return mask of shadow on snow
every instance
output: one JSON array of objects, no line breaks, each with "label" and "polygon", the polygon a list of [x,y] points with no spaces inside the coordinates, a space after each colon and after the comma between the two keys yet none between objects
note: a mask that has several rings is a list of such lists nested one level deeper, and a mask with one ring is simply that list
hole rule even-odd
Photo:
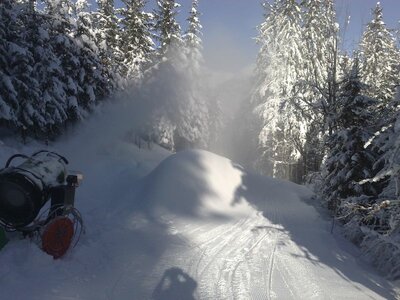
[{"label": "shadow on snow", "polygon": [[[372,290],[381,296],[386,299],[396,299],[396,294],[392,287],[375,275],[377,273],[371,267],[359,260],[351,260],[353,256],[345,250],[346,246],[350,249],[352,245],[347,241],[343,242],[329,232],[330,226],[329,222],[323,219],[311,204],[309,200],[312,195],[303,187],[293,183],[270,179],[266,180],[264,176],[248,173],[240,166],[233,164],[233,166],[242,172],[242,183],[236,190],[232,205],[244,199],[250,203],[253,207],[262,212],[263,216],[275,224],[280,224],[289,235],[291,240],[298,246],[302,253],[302,255],[291,254],[300,259],[304,259],[314,264],[328,267],[342,278],[349,282],[356,282]],[[307,204],[299,206],[288,199],[298,199],[300,194],[300,200]],[[361,268],[351,268],[355,263]],[[359,289],[355,284],[354,289]],[[259,230],[258,227],[253,230]],[[365,272],[359,272],[360,269]]]}]

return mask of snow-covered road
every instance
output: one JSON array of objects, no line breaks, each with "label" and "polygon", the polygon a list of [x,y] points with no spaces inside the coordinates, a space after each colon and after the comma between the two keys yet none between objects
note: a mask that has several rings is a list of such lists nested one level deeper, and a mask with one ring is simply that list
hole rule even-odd
[{"label": "snow-covered road", "polygon": [[[192,176],[198,177],[198,167],[192,169],[186,166],[196,162],[204,174],[208,174],[204,180],[204,195],[197,198],[201,203],[192,203],[197,210],[164,217],[164,222],[168,225],[166,231],[171,235],[175,235],[180,241],[169,246],[152,272],[149,281],[157,282],[161,274],[176,270],[170,275],[170,282],[175,282],[175,287],[164,284],[166,298],[162,293],[156,293],[156,299],[178,299],[182,292],[188,292],[182,299],[191,299],[192,294],[197,299],[391,299],[395,298],[390,286],[385,280],[376,275],[371,274],[372,270],[361,265],[362,261],[353,258],[358,252],[345,241],[336,236],[330,234],[330,221],[322,219],[317,212],[307,201],[311,201],[312,195],[307,189],[293,184],[247,173],[227,160],[205,152],[182,153],[170,160],[169,165],[155,171],[164,181],[152,181],[151,187],[165,194],[171,194],[170,187],[175,188]],[[182,179],[168,179],[166,170],[178,169]],[[190,276],[191,281],[179,280],[179,271]],[[179,198],[180,192],[172,191],[173,196]],[[212,207],[214,203],[219,203],[220,207]],[[196,175],[190,173],[197,168]],[[182,197],[180,201],[191,201]],[[184,215],[190,213],[190,218]]]},{"label": "snow-covered road", "polygon": [[[0,299],[41,299],[114,299],[118,300],[147,299],[165,300],[192,299],[396,299],[395,288],[363,263],[360,253],[338,234],[330,235],[330,221],[319,214],[312,204],[312,193],[304,187],[248,173],[227,159],[204,151],[187,151],[169,157],[158,166],[158,162],[169,154],[158,149],[149,152],[126,145],[119,147],[115,145],[109,149],[103,149],[93,156],[75,160],[85,173],[86,183],[79,189],[77,205],[85,219],[86,233],[76,248],[61,260],[53,260],[28,241],[14,239],[0,253]],[[146,177],[142,177],[156,166]]]}]

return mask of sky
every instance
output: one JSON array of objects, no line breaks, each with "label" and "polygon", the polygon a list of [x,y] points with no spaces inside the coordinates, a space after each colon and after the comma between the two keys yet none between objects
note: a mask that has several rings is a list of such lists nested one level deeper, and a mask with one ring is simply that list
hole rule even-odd
[{"label": "sky", "polygon": [[[220,71],[234,72],[247,68],[255,62],[258,50],[257,46],[254,39],[257,35],[256,27],[263,21],[263,9],[261,5],[261,0],[199,0],[199,9],[202,14],[201,18],[201,22],[203,26],[203,32],[204,54],[207,66]],[[356,47],[362,32],[366,24],[371,18],[371,9],[375,7],[377,0],[336,0],[336,4],[340,25],[342,28],[347,15],[351,15],[350,23],[344,36],[344,44],[343,48],[350,52]],[[389,28],[398,28],[400,19],[400,0],[380,0],[383,9],[384,19]],[[191,0],[176,0],[182,5],[180,9],[179,19],[184,29],[186,25],[185,20],[190,9]],[[149,0],[149,6],[152,7],[157,0]]]}]

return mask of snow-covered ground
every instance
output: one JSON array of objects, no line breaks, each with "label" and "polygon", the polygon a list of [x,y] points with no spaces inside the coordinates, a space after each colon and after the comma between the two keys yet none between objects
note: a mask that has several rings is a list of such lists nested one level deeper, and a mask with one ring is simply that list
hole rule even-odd
[{"label": "snow-covered ground", "polygon": [[[395,287],[364,264],[358,251],[338,235],[330,235],[330,222],[319,214],[311,204],[312,193],[305,188],[294,184],[251,174],[227,159],[205,151],[187,151],[172,155],[160,148],[140,149],[126,142],[95,144],[77,148],[75,143],[59,143],[54,148],[73,160],[71,167],[84,173],[85,179],[77,194],[76,205],[83,215],[86,231],[79,244],[61,260],[53,260],[28,240],[19,240],[14,237],[0,253],[0,299],[32,300],[63,299],[130,299],[362,299],[396,299]],[[3,145],[0,154],[2,159],[16,150]],[[32,146],[19,151],[32,151]]]}]

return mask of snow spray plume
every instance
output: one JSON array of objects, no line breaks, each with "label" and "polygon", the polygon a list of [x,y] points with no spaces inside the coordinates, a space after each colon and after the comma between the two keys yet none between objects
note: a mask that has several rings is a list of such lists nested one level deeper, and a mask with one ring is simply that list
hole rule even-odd
[{"label": "snow spray plume", "polygon": [[198,79],[193,76],[187,76],[183,57],[181,54],[174,59],[166,60],[155,66],[151,76],[141,85],[129,88],[125,91],[116,94],[97,110],[94,115],[80,125],[59,144],[63,154],[76,156],[78,150],[80,158],[86,159],[96,153],[101,153],[124,141],[134,142],[135,135],[143,134],[143,128],[151,130],[156,127],[160,116],[167,118],[173,132],[181,124],[187,108],[190,104],[188,100],[193,93],[192,89],[194,84]]},{"label": "snow spray plume", "polygon": [[74,156],[78,156],[84,160],[90,157],[94,154],[101,152],[124,140],[127,133],[141,126],[152,112],[154,103],[145,101],[144,97],[134,87],[122,93],[117,93],[96,111],[93,116],[83,122],[58,145],[66,155],[70,154]]},{"label": "snow spray plume", "polygon": [[247,165],[249,150],[251,143],[247,140],[249,136],[245,136],[245,131],[248,125],[248,118],[246,114],[248,110],[246,106],[249,102],[249,97],[252,84],[252,75],[253,65],[234,73],[230,73],[214,71],[210,72],[210,81],[214,82],[213,91],[213,95],[218,101],[220,112],[220,129],[218,133],[218,137],[212,147],[212,151],[227,157],[244,165]]}]

